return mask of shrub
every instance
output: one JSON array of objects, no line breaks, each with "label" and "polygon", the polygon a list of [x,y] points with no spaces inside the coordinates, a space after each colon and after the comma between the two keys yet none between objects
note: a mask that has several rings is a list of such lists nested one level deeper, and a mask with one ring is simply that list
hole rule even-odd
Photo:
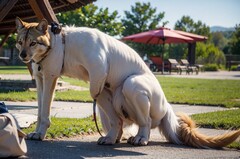
[{"label": "shrub", "polygon": [[218,65],[216,64],[207,64],[204,66],[204,70],[207,71],[218,71]]},{"label": "shrub", "polygon": [[208,63],[220,65],[225,65],[226,61],[224,54],[224,53],[212,44],[198,43],[196,47],[196,63],[203,64],[210,64]]},{"label": "shrub", "polygon": [[240,65],[235,65],[231,66],[230,70],[233,71],[240,71]]}]

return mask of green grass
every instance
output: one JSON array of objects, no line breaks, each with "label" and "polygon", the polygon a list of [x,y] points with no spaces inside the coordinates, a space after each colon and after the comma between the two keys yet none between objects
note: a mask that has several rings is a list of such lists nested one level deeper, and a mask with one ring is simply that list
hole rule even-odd
[{"label": "green grass", "polygon": [[193,120],[195,120],[198,126],[207,128],[224,129],[240,129],[240,109],[235,109],[231,110],[221,111],[207,113],[199,114],[192,115]]},{"label": "green grass", "polygon": [[83,102],[91,102],[93,101],[90,95],[89,91],[84,91],[68,90],[70,91],[60,92],[56,92],[55,100],[60,101],[68,101]]},{"label": "green grass", "polygon": [[[239,88],[240,84],[240,80],[229,80],[197,79],[181,78],[165,77],[159,76],[157,77],[160,82],[165,94],[167,98],[170,103],[182,104],[201,105],[210,105],[228,107],[240,107],[240,90]],[[64,101],[76,101],[91,102],[92,100],[89,91],[80,91],[70,90],[63,92],[56,92],[55,100]],[[31,92],[27,91],[21,92],[8,92],[0,90],[0,100],[4,101],[8,100],[9,101],[32,101],[36,100],[36,92]],[[60,79],[73,85],[81,86],[84,87],[89,88],[89,84],[79,80],[65,77]]]},{"label": "green grass", "polygon": [[201,105],[210,105],[228,107],[240,107],[240,90],[239,88],[240,84],[240,80],[227,80],[199,79],[179,78],[165,77],[157,76],[158,80],[159,80],[167,99],[170,103],[182,104]]},{"label": "green grass", "polygon": [[[67,101],[84,102],[91,102],[93,101],[90,95],[89,91],[83,91],[69,90],[67,91],[61,92],[57,92],[56,91],[54,100],[57,101]],[[29,101],[36,101],[37,99],[37,93],[32,91],[9,91],[11,92],[2,91],[0,88],[0,101],[22,101],[20,102]]]},{"label": "green grass", "polygon": [[89,83],[87,82],[85,82],[81,80],[71,78],[64,76],[60,78],[61,81],[62,79],[62,81],[70,83],[72,85],[84,87],[89,88]]},{"label": "green grass", "polygon": [[[195,119],[195,121],[199,127],[209,128],[222,129],[233,129],[235,130],[240,129],[240,109],[233,109],[235,110],[231,110],[214,112],[200,114],[196,114],[191,116],[194,121]],[[240,150],[240,142],[233,142],[233,143],[226,147],[238,149]]]},{"label": "green grass", "polygon": [[29,72],[27,68],[27,66],[0,66],[0,74],[29,74]]},{"label": "green grass", "polygon": [[[92,119],[94,118],[90,117],[81,119],[71,118],[58,118],[52,117],[51,120],[51,125],[47,132],[46,137],[46,138],[51,139],[53,138],[68,137],[85,134],[90,134],[97,131],[95,125],[94,121]],[[26,133],[29,133],[34,131],[36,127],[36,124],[34,124],[30,127],[22,130]],[[98,123],[100,124],[99,121]],[[100,126],[101,128],[101,125]]]}]

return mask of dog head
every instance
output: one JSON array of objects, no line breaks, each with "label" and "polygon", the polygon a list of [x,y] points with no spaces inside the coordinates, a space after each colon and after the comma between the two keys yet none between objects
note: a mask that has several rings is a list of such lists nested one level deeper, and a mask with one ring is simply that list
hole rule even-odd
[{"label": "dog head", "polygon": [[32,60],[36,62],[38,62],[45,58],[47,56],[48,52],[51,47],[50,40],[50,36],[48,32],[48,22],[44,19],[39,23],[30,23],[24,22],[18,17],[17,17],[15,23],[16,21],[17,35],[16,46],[19,51],[19,56],[21,60],[25,63],[27,63],[31,61]]}]

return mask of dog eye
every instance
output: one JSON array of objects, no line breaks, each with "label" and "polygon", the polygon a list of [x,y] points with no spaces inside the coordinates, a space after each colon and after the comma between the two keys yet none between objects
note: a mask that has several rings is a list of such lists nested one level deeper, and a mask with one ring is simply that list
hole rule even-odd
[{"label": "dog eye", "polygon": [[33,46],[37,44],[36,42],[31,42],[30,46]]},{"label": "dog eye", "polygon": [[22,42],[20,41],[17,42],[19,43],[17,44],[22,45]]}]

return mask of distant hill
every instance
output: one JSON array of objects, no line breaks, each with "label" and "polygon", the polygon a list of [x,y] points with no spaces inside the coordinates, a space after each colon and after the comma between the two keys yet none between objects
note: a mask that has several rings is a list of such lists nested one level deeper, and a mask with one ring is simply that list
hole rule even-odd
[{"label": "distant hill", "polygon": [[234,27],[226,28],[228,27],[217,26],[213,26],[211,27],[210,28],[210,32],[214,32],[221,31],[223,32],[228,31],[234,31],[235,30]]}]

